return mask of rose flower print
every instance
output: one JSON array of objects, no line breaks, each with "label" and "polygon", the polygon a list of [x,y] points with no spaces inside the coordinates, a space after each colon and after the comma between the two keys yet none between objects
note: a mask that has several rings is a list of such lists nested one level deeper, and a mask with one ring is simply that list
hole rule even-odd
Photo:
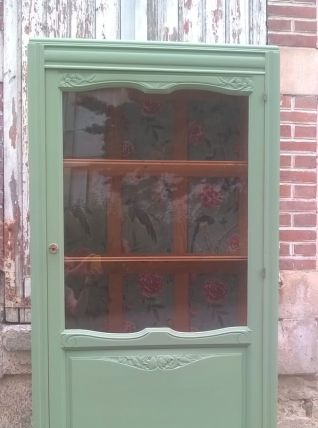
[{"label": "rose flower print", "polygon": [[228,291],[226,286],[222,281],[216,280],[209,280],[205,282],[203,287],[206,300],[209,304],[219,303],[219,302],[223,301],[226,296]]},{"label": "rose flower print", "polygon": [[219,280],[215,279],[216,280],[208,280],[204,282],[203,287],[203,293],[206,301],[210,309],[211,319],[212,320],[216,319],[221,327],[224,327],[224,321],[223,316],[228,313],[221,309],[228,294],[228,289],[225,283]]},{"label": "rose flower print", "polygon": [[228,249],[230,253],[237,253],[240,249],[240,239],[238,233],[234,234],[229,238],[228,245]]},{"label": "rose flower print", "polygon": [[141,274],[143,275],[139,275],[138,282],[139,284],[139,288],[143,297],[147,298],[151,298],[158,297],[158,296],[161,292],[163,290],[163,286],[164,286],[162,277],[156,274]]},{"label": "rose flower print", "polygon": [[152,100],[148,98],[149,99],[145,99],[142,104],[142,114],[145,116],[153,116],[157,115],[160,111],[161,107],[161,103],[159,102],[152,101]]},{"label": "rose flower print", "polygon": [[157,326],[160,321],[160,309],[165,308],[161,301],[160,296],[163,291],[164,287],[164,281],[162,276],[155,274],[143,274],[139,275],[138,280],[138,285],[142,298],[142,303],[145,307],[147,312],[152,312],[154,320],[153,322],[153,326]]},{"label": "rose flower print", "polygon": [[203,140],[205,136],[202,126],[198,121],[192,121],[189,123],[188,132],[189,144],[195,145],[200,144]]},{"label": "rose flower print", "polygon": [[224,202],[225,195],[220,184],[213,184],[207,183],[200,186],[199,196],[201,204],[206,208],[218,207],[219,206]]}]

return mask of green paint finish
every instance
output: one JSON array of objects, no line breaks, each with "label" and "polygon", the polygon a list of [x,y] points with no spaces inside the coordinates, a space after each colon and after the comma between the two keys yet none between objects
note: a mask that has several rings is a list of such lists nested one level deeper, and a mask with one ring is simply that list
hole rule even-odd
[{"label": "green paint finish", "polygon": [[[126,425],[157,428],[166,425],[173,427],[214,426],[221,428],[274,428],[276,411],[276,348],[278,261],[278,146],[279,75],[278,50],[271,48],[192,45],[188,44],[41,40],[29,44],[29,93],[31,164],[32,287],[33,415],[33,428],[75,428],[111,426],[120,428]],[[234,327],[199,333],[178,333],[166,328],[144,330],[138,333],[120,334],[64,329],[64,272],[62,97],[62,91],[78,91],[119,86],[139,89],[147,92],[166,93],[179,89],[200,89],[249,97],[248,204],[248,314],[247,327]],[[51,242],[59,244],[59,252],[53,255],[47,251]]]},{"label": "green paint finish", "polygon": [[[207,353],[198,354],[181,351],[177,354],[162,354],[163,350],[158,350],[153,357],[153,353],[123,356],[124,355],[101,358],[83,356],[69,356],[69,381],[71,385],[71,427],[82,428],[89,426],[94,420],[94,428],[101,428],[105,426],[105,421],[114,421],[112,425],[121,428],[128,426],[135,428],[146,427],[160,428],[164,426],[191,428],[199,425],[223,428],[232,427],[241,428],[245,426],[243,419],[246,397],[243,384],[244,358],[241,352],[219,354]],[[231,411],[224,411],[227,407]]]}]

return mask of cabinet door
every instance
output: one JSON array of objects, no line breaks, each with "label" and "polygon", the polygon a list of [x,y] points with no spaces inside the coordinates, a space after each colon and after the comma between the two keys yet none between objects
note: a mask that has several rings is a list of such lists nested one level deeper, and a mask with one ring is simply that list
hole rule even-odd
[{"label": "cabinet door", "polygon": [[106,71],[70,73],[64,70],[49,69],[46,73],[45,124],[45,159],[46,217],[47,273],[48,380],[50,428],[101,428],[107,425],[116,428],[148,426],[152,428],[206,426],[246,428],[263,427],[264,367],[263,333],[264,329],[264,143],[265,139],[264,76],[251,74],[223,76],[215,72],[178,72],[168,69],[159,73],[149,66],[148,72],[139,73],[133,66],[125,71],[115,71]]}]

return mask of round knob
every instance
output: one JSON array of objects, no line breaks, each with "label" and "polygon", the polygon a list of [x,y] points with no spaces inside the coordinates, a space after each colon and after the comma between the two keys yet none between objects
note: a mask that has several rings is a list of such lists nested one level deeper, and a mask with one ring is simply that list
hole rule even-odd
[{"label": "round knob", "polygon": [[57,253],[59,249],[58,244],[54,243],[51,243],[48,248],[49,248],[49,252],[52,254],[56,254]]}]

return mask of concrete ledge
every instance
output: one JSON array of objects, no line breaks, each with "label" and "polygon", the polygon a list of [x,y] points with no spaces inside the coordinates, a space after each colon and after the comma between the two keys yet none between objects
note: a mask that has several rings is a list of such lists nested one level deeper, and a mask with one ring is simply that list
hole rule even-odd
[{"label": "concrete ledge", "polygon": [[6,375],[12,375],[31,374],[31,325],[16,325],[12,326],[5,325],[0,333],[0,378]]},{"label": "concrete ledge", "polygon": [[1,333],[3,346],[6,350],[10,352],[19,351],[31,351],[31,325],[5,325]]}]

